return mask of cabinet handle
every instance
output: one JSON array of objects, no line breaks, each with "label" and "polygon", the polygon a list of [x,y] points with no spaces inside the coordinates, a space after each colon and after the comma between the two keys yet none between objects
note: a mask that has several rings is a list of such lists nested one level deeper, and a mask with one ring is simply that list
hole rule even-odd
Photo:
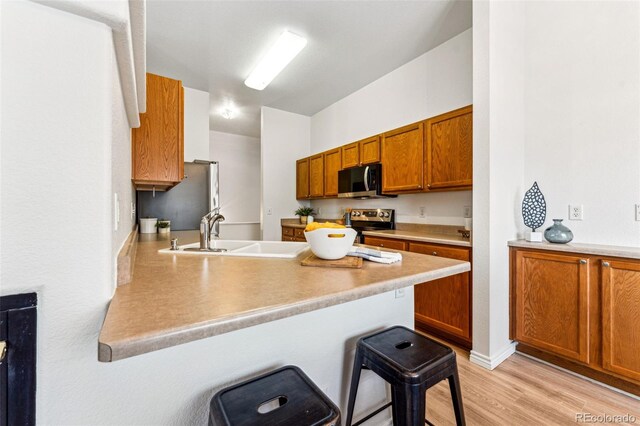
[{"label": "cabinet handle", "polygon": [[427,184],[427,188],[431,188],[431,184]]},{"label": "cabinet handle", "polygon": [[587,260],[583,259],[582,259],[578,262],[581,264],[586,264],[587,262]]},{"label": "cabinet handle", "polygon": [[384,243],[383,245],[381,242],[380,247],[384,247]]},{"label": "cabinet handle", "polygon": [[610,265],[610,263],[606,261],[603,261],[602,264],[602,266],[607,267],[611,266]]},{"label": "cabinet handle", "polygon": [[437,252],[435,251],[433,251],[432,254],[433,256],[437,256]]},{"label": "cabinet handle", "polygon": [[422,189],[422,185],[418,185],[418,188],[421,189]]}]

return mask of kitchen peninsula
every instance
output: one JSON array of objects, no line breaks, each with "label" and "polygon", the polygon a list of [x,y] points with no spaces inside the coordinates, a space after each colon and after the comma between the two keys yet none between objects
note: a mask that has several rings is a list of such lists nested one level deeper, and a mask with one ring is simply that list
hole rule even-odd
[{"label": "kitchen peninsula", "polygon": [[[109,308],[99,337],[99,360],[109,362],[293,316],[349,302],[356,309],[360,299],[389,292],[444,277],[469,271],[470,263],[404,252],[402,262],[390,265],[374,264],[366,261],[363,268],[354,270],[306,267],[300,265],[300,260],[309,254],[307,250],[295,259],[262,259],[251,257],[237,257],[189,255],[180,256],[157,252],[169,245],[169,239],[155,235],[140,235],[131,283],[118,286]],[[181,244],[198,241],[198,231],[173,232],[171,237],[178,237]],[[407,315],[412,316],[412,291],[407,291],[404,298],[411,299]],[[344,341],[335,341],[336,345],[344,346]],[[371,324],[372,329],[381,325]]]}]

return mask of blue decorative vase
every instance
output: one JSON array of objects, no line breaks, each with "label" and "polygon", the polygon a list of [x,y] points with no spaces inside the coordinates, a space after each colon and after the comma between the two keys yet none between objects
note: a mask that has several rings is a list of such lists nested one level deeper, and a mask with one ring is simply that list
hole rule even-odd
[{"label": "blue decorative vase", "polygon": [[570,242],[573,238],[573,234],[571,230],[562,224],[562,219],[553,219],[554,224],[545,230],[544,235],[545,239],[551,243],[565,244]]}]

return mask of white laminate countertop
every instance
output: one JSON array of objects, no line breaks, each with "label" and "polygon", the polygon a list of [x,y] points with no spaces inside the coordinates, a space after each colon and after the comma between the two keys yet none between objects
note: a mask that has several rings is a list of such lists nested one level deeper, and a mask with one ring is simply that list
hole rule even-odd
[{"label": "white laminate countertop", "polygon": [[521,248],[542,250],[572,253],[577,253],[601,256],[619,257],[624,258],[640,259],[640,247],[632,247],[592,244],[580,243],[557,244],[546,242],[529,242],[525,240],[513,240],[508,242],[508,246],[512,247]]},{"label": "white laminate countertop", "polygon": [[109,362],[304,313],[469,271],[470,263],[446,258],[403,252],[403,261],[388,265],[366,262],[361,269],[303,267],[299,262],[309,255],[308,249],[294,259],[283,259],[158,253],[159,249],[168,247],[170,238],[180,237],[180,244],[195,242],[199,239],[198,231],[178,231],[164,236],[160,234],[139,235],[131,283],[118,286],[110,304],[99,337],[99,360]]},{"label": "white laminate countertop", "polygon": [[378,231],[362,231],[365,236],[389,238],[422,242],[442,244],[452,245],[466,247],[471,247],[471,243],[469,239],[464,239],[460,236],[434,233],[427,233],[419,231],[407,230],[382,230]]}]

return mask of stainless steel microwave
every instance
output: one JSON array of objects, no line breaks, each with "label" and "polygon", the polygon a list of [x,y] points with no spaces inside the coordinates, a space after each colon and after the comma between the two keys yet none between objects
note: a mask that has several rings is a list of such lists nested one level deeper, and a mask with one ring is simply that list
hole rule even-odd
[{"label": "stainless steel microwave", "polygon": [[375,198],[390,197],[389,195],[382,194],[382,169],[381,164],[373,164],[365,166],[350,168],[338,172],[338,198]]}]

